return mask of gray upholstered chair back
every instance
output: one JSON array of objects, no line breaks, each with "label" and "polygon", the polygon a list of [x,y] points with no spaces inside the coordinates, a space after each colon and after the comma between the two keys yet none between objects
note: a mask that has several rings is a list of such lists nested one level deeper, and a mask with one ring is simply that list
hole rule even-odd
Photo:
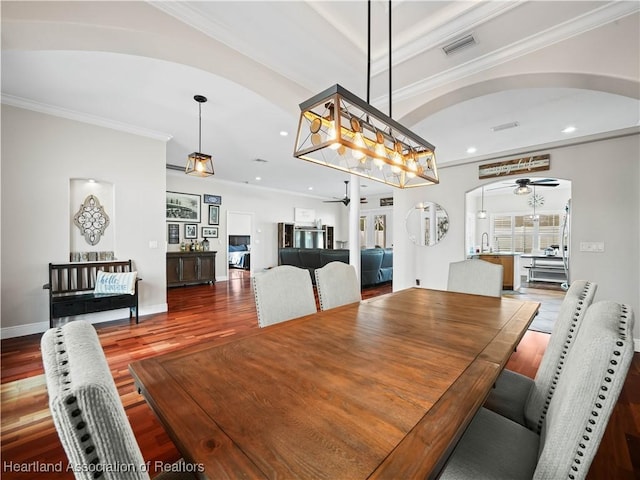
[{"label": "gray upholstered chair back", "polygon": [[307,270],[287,265],[281,265],[259,273],[255,274],[253,278],[253,286],[259,326],[262,327],[310,314],[317,311],[314,293],[310,275]]},{"label": "gray upholstered chair back", "polygon": [[503,269],[502,265],[493,264],[479,259],[471,259],[462,261],[449,263],[448,284],[447,289],[450,291],[473,294],[488,296],[500,297],[503,284]]},{"label": "gray upholstered chair back", "polygon": [[[59,328],[50,329],[44,333],[41,342],[42,355],[49,397],[49,404],[54,423],[76,479],[88,479],[126,480],[149,479],[149,475],[139,467],[145,463],[126,415],[95,329],[88,322],[77,320]],[[122,466],[127,472],[114,472],[112,466]],[[102,467],[103,473],[98,477],[94,476]]]},{"label": "gray upholstered chair back", "polygon": [[563,373],[559,380],[542,427],[538,462],[533,479],[554,479],[558,478],[585,479],[623,385],[633,356],[633,313],[630,307],[606,300],[590,306],[567,360]]},{"label": "gray upholstered chair back", "polygon": [[321,311],[347,304],[361,301],[361,295],[360,284],[354,266],[340,262],[330,262],[323,267],[315,270],[316,284]]},{"label": "gray upholstered chair back", "polygon": [[586,281],[574,281],[568,290],[563,301],[549,341],[535,378],[535,385],[530,391],[524,409],[525,420],[528,427],[536,432],[540,433],[547,409],[548,402],[554,393],[554,387],[563,369],[566,357],[573,344],[588,308],[592,304],[597,288],[597,284]]}]

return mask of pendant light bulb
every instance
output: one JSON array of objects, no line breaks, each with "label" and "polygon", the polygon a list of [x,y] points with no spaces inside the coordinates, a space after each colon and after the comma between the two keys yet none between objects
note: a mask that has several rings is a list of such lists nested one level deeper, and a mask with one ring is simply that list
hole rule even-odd
[{"label": "pendant light bulb", "polygon": [[487,217],[487,212],[484,208],[484,186],[482,187],[481,200],[481,208],[477,213],[477,218],[480,219],[486,219]]}]

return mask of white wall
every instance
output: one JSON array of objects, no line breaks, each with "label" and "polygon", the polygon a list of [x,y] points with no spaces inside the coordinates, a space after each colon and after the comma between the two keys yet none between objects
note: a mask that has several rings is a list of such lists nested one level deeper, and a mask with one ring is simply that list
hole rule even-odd
[{"label": "white wall", "polygon": [[[93,178],[114,186],[114,211],[108,211],[114,234],[115,254],[118,259],[132,259],[143,280],[140,287],[140,315],[166,310],[166,290],[163,241],[164,237],[165,143],[160,141],[8,106],[2,105],[1,190],[1,292],[2,296],[1,315],[2,337],[17,336],[44,331],[49,326],[48,292],[41,287],[48,281],[48,263],[68,261],[70,245],[70,178]],[[91,315],[91,321],[125,317],[128,313],[127,309]],[[150,241],[158,241],[158,248],[150,248]]]},{"label": "white wall", "polygon": [[[640,174],[640,135],[636,135],[529,153],[533,155],[547,153],[551,154],[551,169],[544,175],[572,180],[571,278],[591,280],[599,284],[596,300],[608,299],[631,305],[636,315],[635,335],[636,345],[640,342],[640,268],[640,190],[637,185]],[[394,197],[394,291],[415,285],[415,280],[420,278],[422,287],[446,289],[449,262],[462,260],[465,256],[464,235],[465,213],[465,192],[480,185],[478,178],[478,163],[439,169],[440,185],[395,192]],[[435,201],[447,210],[450,220],[450,230],[444,240],[434,247],[417,247],[409,241],[404,230],[404,215],[417,202],[423,200]],[[579,252],[579,244],[584,241],[605,243],[604,253]],[[491,159],[479,163],[491,163]]]}]

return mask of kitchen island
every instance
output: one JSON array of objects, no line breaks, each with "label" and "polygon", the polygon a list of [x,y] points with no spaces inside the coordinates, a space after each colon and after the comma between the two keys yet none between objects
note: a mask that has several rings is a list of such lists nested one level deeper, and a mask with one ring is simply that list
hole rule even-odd
[{"label": "kitchen island", "polygon": [[473,255],[472,258],[476,258],[503,266],[503,290],[517,290],[521,287],[520,266],[520,257],[521,253],[515,252],[497,252],[493,253],[489,252],[484,252]]}]

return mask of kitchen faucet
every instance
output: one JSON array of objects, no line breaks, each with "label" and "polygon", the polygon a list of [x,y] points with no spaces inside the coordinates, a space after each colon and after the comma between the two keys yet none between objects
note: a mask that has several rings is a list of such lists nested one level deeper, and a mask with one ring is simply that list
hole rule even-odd
[{"label": "kitchen faucet", "polygon": [[489,233],[485,232],[482,234],[481,241],[481,253],[484,253],[485,242],[484,241],[486,235],[486,242],[487,250],[489,250],[489,243],[488,234]]}]

